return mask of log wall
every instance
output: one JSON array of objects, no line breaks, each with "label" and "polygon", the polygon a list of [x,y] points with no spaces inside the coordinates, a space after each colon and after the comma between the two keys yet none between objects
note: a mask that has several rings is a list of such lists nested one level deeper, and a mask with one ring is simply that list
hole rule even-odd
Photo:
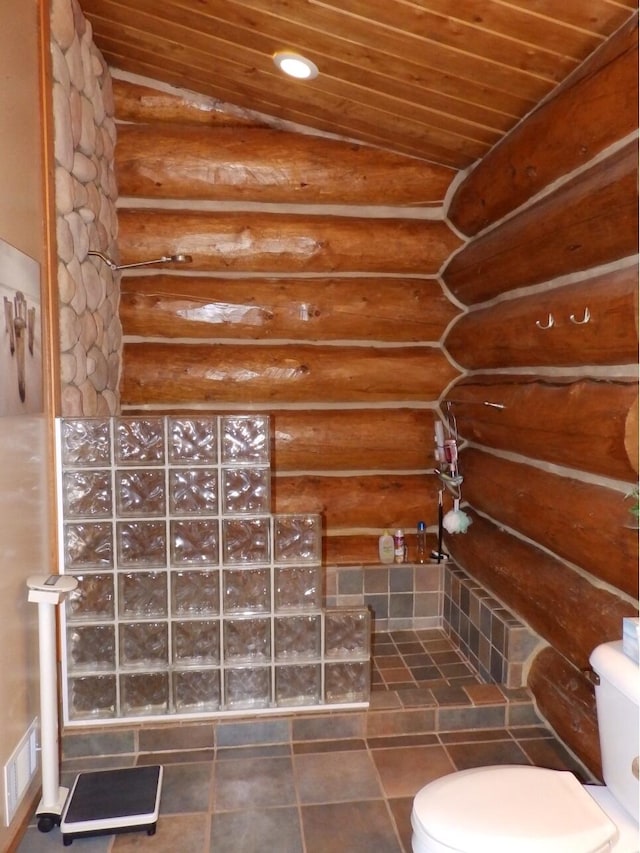
[{"label": "log wall", "polygon": [[119,121],[116,166],[120,196],[119,249],[123,264],[180,252],[193,256],[189,266],[146,268],[122,275],[120,312],[124,336],[121,390],[123,411],[266,411],[272,416],[274,468],[273,507],[275,512],[321,512],[325,526],[324,559],[337,565],[378,561],[377,538],[386,526],[412,530],[424,518],[435,536],[437,501],[432,466],[433,413],[443,392],[461,373],[444,353],[440,341],[460,309],[444,290],[438,273],[462,241],[444,218],[443,201],[455,173],[450,169],[340,141],[272,129],[236,111],[205,110],[185,99],[114,79],[114,98]]},{"label": "log wall", "polygon": [[638,50],[637,18],[579,70],[578,74],[492,151],[457,187],[448,212],[453,224],[472,239],[451,259],[443,274],[445,284],[468,308],[446,335],[445,348],[466,373],[445,395],[466,445],[461,454],[464,499],[474,520],[468,534],[447,536],[445,542],[456,561],[542,636],[548,645],[533,661],[528,682],[541,711],[560,736],[595,773],[601,772],[593,690],[584,675],[594,645],[621,637],[621,618],[638,614],[638,538],[625,496],[638,479],[638,386],[637,151]]}]

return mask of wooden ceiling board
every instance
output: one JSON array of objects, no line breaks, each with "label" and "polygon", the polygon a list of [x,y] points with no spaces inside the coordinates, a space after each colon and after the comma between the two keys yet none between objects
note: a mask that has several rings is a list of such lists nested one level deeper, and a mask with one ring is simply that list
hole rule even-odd
[{"label": "wooden ceiling board", "polygon": [[[312,132],[327,133],[464,170],[480,158],[634,14],[639,0],[361,0],[80,0],[80,5],[93,27],[94,39],[112,68],[190,91],[282,121],[303,125]],[[288,80],[272,64],[273,52],[282,49],[298,50],[317,63],[321,74],[313,81]]]}]

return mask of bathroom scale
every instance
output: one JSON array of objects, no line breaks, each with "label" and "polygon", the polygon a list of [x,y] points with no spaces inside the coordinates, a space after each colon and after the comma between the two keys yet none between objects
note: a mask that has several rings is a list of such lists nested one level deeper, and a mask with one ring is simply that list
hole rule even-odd
[{"label": "bathroom scale", "polygon": [[129,768],[80,773],[77,777],[67,799],[61,818],[60,829],[65,847],[70,845],[75,838],[146,830],[148,835],[154,835],[158,818],[163,774],[163,766],[153,765]]}]

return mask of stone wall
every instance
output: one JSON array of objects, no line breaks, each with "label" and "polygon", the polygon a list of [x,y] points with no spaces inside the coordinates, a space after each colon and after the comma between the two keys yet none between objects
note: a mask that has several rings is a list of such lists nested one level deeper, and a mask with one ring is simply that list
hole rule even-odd
[{"label": "stone wall", "polygon": [[61,415],[68,417],[117,414],[119,410],[119,383],[122,335],[118,311],[120,277],[98,258],[88,256],[88,250],[98,250],[114,256],[117,252],[116,184],[113,157],[116,136],[111,78],[106,64],[93,42],[91,25],[84,17],[76,0],[51,0],[52,93],[55,165],[55,198],[57,225],[58,287],[60,315],[60,355]]}]

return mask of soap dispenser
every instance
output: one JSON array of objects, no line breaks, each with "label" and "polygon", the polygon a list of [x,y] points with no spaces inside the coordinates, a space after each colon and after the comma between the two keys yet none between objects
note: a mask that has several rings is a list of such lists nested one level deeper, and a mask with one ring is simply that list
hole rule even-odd
[{"label": "soap dispenser", "polygon": [[384,532],[379,538],[379,556],[381,563],[386,564],[394,563],[394,539],[386,528]]}]

